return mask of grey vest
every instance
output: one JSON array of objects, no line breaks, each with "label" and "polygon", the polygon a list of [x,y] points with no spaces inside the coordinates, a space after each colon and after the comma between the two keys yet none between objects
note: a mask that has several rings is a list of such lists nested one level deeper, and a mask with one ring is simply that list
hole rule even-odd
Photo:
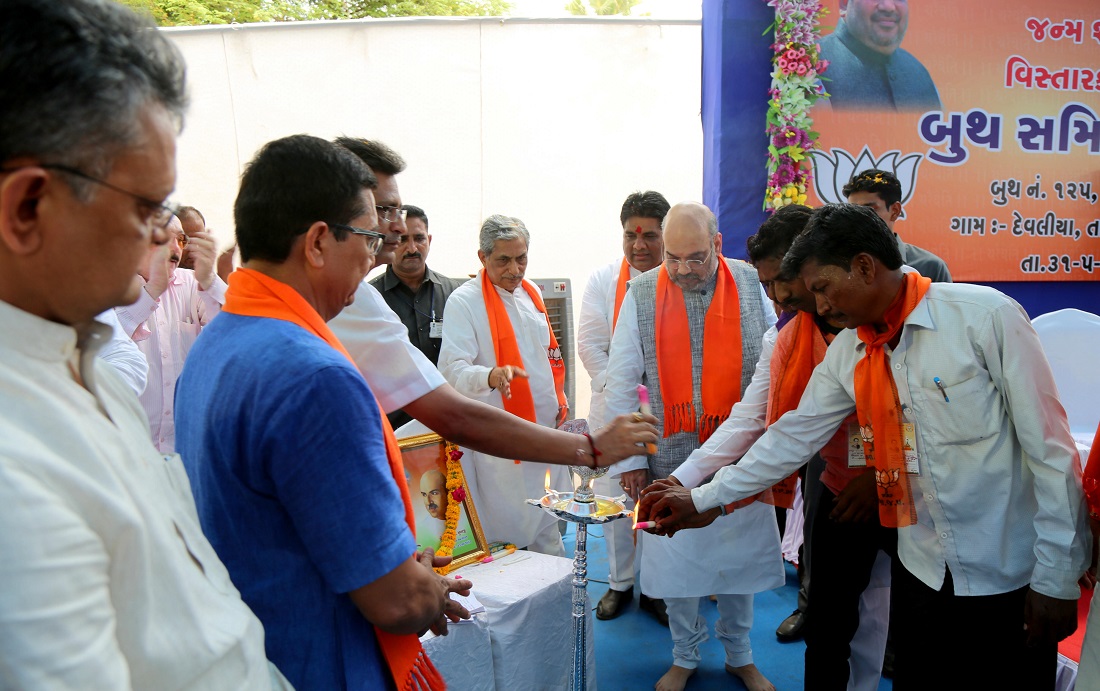
[{"label": "grey vest", "polygon": [[[742,395],[752,379],[761,348],[762,337],[767,329],[764,310],[772,308],[763,302],[757,271],[745,261],[726,259],[736,284],[740,309],[742,343],[729,345],[741,349],[742,371],[741,382],[730,382],[731,387],[739,384]],[[663,434],[664,415],[663,398],[660,390],[656,357],[655,310],[656,285],[659,272],[666,270],[662,265],[635,278],[629,284],[637,309],[640,342],[644,356],[645,371],[642,382],[648,388],[654,416],[658,418],[658,431]],[[693,403],[697,418],[696,427],[702,414],[701,387],[705,316],[712,300],[716,283],[717,272],[701,291],[684,292],[692,349]],[[653,478],[665,478],[675,470],[691,452],[700,446],[697,432],[686,432],[659,438],[657,454],[649,456],[649,468]]]}]

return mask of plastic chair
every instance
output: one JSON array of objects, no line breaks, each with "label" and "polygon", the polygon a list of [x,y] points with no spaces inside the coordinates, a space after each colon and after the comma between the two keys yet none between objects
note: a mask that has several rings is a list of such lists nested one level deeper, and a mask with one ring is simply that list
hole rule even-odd
[{"label": "plastic chair", "polygon": [[1100,316],[1077,309],[1063,309],[1038,316],[1032,320],[1052,370],[1062,404],[1066,410],[1072,432],[1075,438],[1090,443],[1100,420]]}]

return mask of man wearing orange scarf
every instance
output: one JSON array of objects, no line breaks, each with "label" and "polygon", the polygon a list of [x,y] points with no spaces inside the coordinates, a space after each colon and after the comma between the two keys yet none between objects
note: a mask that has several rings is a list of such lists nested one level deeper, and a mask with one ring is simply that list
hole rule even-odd
[{"label": "man wearing orange scarf", "polygon": [[[810,463],[820,462],[825,468],[805,475],[804,483],[818,483],[818,488],[803,486],[806,499],[805,545],[799,565],[801,575],[814,554],[813,577],[803,581],[799,604],[819,626],[806,621],[806,688],[848,688],[855,691],[878,690],[889,618],[889,562],[896,550],[896,531],[879,526],[872,470],[853,462],[859,458],[849,448],[847,424],[842,427]],[[787,318],[767,332],[751,385],[713,436],[667,478],[689,489],[701,485],[722,467],[736,463],[775,420],[796,407],[815,367],[823,358],[828,345],[842,329],[835,314],[828,320],[816,314],[815,299],[798,276],[787,276],[779,267],[794,238],[804,229],[812,211],[806,206],[790,205],[777,210],[747,242],[748,254],[770,298],[781,308]],[[763,500],[781,507],[792,488],[779,484],[764,494]]]},{"label": "man wearing orange scarf", "polygon": [[[621,464],[624,489],[636,498],[647,477],[664,478],[709,438],[741,396],[752,378],[765,331],[775,322],[775,312],[760,286],[756,271],[745,262],[724,259],[715,215],[701,203],[680,203],[671,208],[664,221],[665,263],[629,282],[612,341],[605,388],[608,416],[638,409],[637,385],[645,384],[662,434],[654,455],[631,458]],[[764,691],[774,688],[753,663],[750,636],[753,594],[780,586],[784,579],[774,507],[757,502],[700,530],[688,531],[670,540],[643,533],[639,538],[641,588],[646,594],[664,599],[673,641],[672,665],[655,687],[660,691],[681,690],[701,660],[699,646],[708,636],[708,626],[699,613],[700,599],[716,594],[720,618],[714,631],[725,649],[725,668],[753,691]]]},{"label": "man wearing orange scarf", "polygon": [[[592,395],[588,421],[591,428],[598,430],[605,422],[604,388],[611,341],[621,306],[626,294],[628,281],[661,264],[664,254],[661,224],[670,207],[664,196],[654,191],[631,193],[623,203],[620,213],[620,227],[623,245],[623,257],[597,270],[589,279],[582,299],[577,336],[577,354],[591,378]],[[603,526],[609,568],[608,589],[597,605],[596,616],[600,619],[612,619],[619,615],[632,600],[634,581],[635,534],[628,521],[613,521]],[[622,493],[618,478],[609,474],[596,479],[594,485],[597,494],[615,496]],[[667,620],[663,602],[647,597],[644,593],[639,596],[641,609],[652,612],[666,626]]]},{"label": "man wearing orange scarf", "polygon": [[410,499],[395,438],[368,385],[326,323],[351,302],[380,245],[371,171],[348,151],[322,139],[300,135],[277,140],[263,147],[245,171],[234,209],[236,234],[244,266],[231,274],[225,308],[197,340],[177,388],[177,442],[191,480],[201,524],[245,599],[264,624],[269,655],[297,689],[443,689],[443,680],[421,649],[417,636],[428,629],[445,633],[447,618],[469,617],[447,594],[469,590],[470,581],[443,578],[432,571],[432,550],[416,555]]},{"label": "man wearing orange scarf", "polygon": [[[407,330],[376,289],[365,279],[356,291],[354,302],[329,323],[332,329],[348,350],[386,413],[402,410],[440,436],[468,449],[510,459],[519,458],[557,464],[592,464],[592,445],[584,436],[529,422],[462,394],[449,385],[432,362],[409,341]],[[391,263],[402,235],[408,234],[404,216],[397,213],[402,204],[397,177],[405,168],[405,161],[389,147],[376,140],[341,137],[334,142],[351,151],[371,169],[378,179],[375,202],[380,218],[379,230],[387,237],[376,258],[376,266]],[[656,433],[651,415],[638,420],[632,415],[621,416],[591,435],[600,454],[594,461],[602,467],[633,454],[638,443],[654,442]]]},{"label": "man wearing orange scarf", "polygon": [[758,493],[805,462],[854,411],[858,417],[867,464],[875,469],[881,524],[898,527],[898,555],[892,570],[892,608],[896,691],[942,687],[1054,689],[1058,642],[1076,630],[1079,578],[1088,566],[1089,536],[1079,460],[1049,367],[1029,318],[1015,301],[985,286],[932,283],[916,273],[903,273],[897,244],[885,223],[869,209],[851,205],[827,205],[815,211],[804,233],[795,240],[782,265],[784,272],[797,272],[816,297],[819,314],[838,317],[848,329],[837,336],[813,375],[798,407],[777,420],[737,465],[721,469],[711,482],[688,493],[682,488],[664,488],[647,495],[645,506],[664,532],[705,510]]},{"label": "man wearing orange scarf", "polygon": [[[460,393],[502,409],[519,418],[548,427],[557,427],[569,412],[564,393],[564,364],[538,288],[524,279],[531,236],[521,219],[493,214],[481,226],[478,256],[484,267],[477,276],[453,291],[448,303],[448,318],[444,325],[439,367],[449,383]],[[472,451],[467,478],[487,540],[505,541],[546,554],[565,556],[557,519],[544,512],[531,510],[525,499],[542,495],[548,470],[552,488],[569,488],[569,477],[562,466],[497,458]]]}]

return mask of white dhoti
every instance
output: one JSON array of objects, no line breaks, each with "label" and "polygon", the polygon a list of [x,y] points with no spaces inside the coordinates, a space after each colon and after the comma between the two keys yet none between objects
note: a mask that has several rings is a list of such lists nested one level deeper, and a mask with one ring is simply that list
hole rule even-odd
[{"label": "white dhoti", "polygon": [[643,592],[653,598],[708,596],[714,594],[751,594],[780,587],[785,583],[785,572],[780,550],[780,538],[773,505],[755,502],[726,516],[721,516],[707,527],[680,531],[670,538],[640,533],[644,546],[641,552],[641,583]]}]

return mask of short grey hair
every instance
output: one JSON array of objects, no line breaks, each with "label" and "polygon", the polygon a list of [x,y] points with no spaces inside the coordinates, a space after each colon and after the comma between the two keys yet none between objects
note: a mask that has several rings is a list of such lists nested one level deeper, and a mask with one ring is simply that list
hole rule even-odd
[{"label": "short grey hair", "polygon": [[[120,152],[135,144],[142,131],[139,121],[140,110],[150,103],[162,105],[174,118],[179,129],[187,102],[184,63],[179,51],[151,21],[112,1],[94,0],[5,0],[0,11],[0,152],[0,164],[23,157],[76,167],[91,175],[106,176]],[[67,180],[77,196],[85,196],[86,184],[69,176]]]},{"label": "short grey hair", "polygon": [[504,240],[523,239],[526,245],[530,247],[530,234],[523,221],[518,218],[495,214],[486,218],[481,227],[479,238],[479,248],[485,256],[490,256],[497,240]]}]

